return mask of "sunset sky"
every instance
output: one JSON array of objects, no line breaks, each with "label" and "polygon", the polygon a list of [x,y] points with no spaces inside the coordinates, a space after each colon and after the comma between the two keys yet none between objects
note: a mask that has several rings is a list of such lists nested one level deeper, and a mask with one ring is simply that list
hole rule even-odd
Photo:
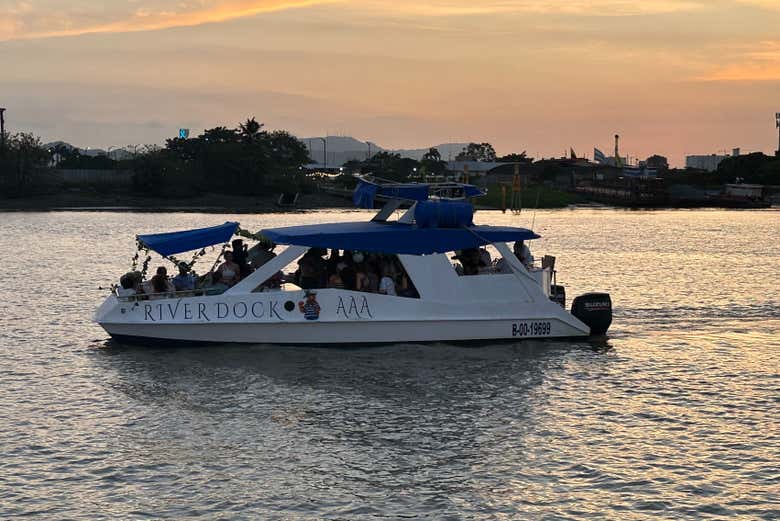
[{"label": "sunset sky", "polygon": [[609,153],[614,132],[623,135],[623,153],[643,158],[658,152],[680,165],[685,154],[711,153],[736,147],[770,153],[778,146],[773,114],[780,111],[780,0],[435,0],[428,2],[397,0],[0,0],[0,106],[5,106],[9,131],[31,130],[47,141],[61,139],[82,146],[103,147],[141,143],[160,143],[185,126],[199,133],[205,126],[234,125],[249,116],[300,136],[342,134],[396,148],[422,147],[450,141],[490,141],[500,153],[527,151],[536,157],[560,155],[570,147],[591,157],[594,145]]}]

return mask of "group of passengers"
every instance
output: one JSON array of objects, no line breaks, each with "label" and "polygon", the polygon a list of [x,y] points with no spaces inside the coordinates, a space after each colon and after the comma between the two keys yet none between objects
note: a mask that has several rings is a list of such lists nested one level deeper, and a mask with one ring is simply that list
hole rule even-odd
[{"label": "group of passengers", "polygon": [[329,256],[327,249],[313,247],[298,262],[299,268],[292,277],[292,281],[304,289],[332,288],[413,298],[420,298],[417,291],[396,255],[377,253],[366,253],[358,251],[331,249]]},{"label": "group of passengers", "polygon": [[[493,262],[489,251],[484,248],[472,248],[459,251],[452,259],[460,262],[454,266],[458,275],[465,276],[488,274],[494,273],[507,274],[514,272],[509,263],[503,258]],[[534,263],[534,258],[524,241],[516,241],[513,247],[513,253],[522,264],[528,268],[532,267]]]},{"label": "group of passengers", "polygon": [[[142,274],[136,271],[125,274],[120,279],[120,285],[117,289],[117,295],[121,297],[144,295],[151,299],[160,298],[173,293],[184,292],[201,292],[205,294],[217,294],[222,293],[239,282],[258,268],[276,256],[273,243],[262,241],[249,250],[240,238],[231,243],[232,249],[224,250],[222,263],[214,270],[201,277],[195,275],[188,264],[184,262],[178,262],[179,274],[169,279],[165,266],[158,267],[154,276],[146,282],[142,281]],[[266,281],[265,285],[280,287],[282,281],[280,274]]]},{"label": "group of passengers", "polygon": [[[332,249],[328,255],[328,249],[313,247],[308,250],[298,262],[298,270],[287,278],[279,271],[260,286],[260,290],[279,289],[284,281],[292,282],[304,289],[332,288],[414,298],[419,298],[419,294],[396,255]],[[249,250],[240,238],[231,243],[232,249],[225,250],[222,263],[214,270],[201,277],[195,275],[185,261],[178,264],[179,273],[169,279],[165,266],[158,267],[154,276],[144,283],[141,272],[131,272],[121,276],[117,294],[121,297],[144,295],[151,299],[160,298],[173,293],[192,292],[207,294],[218,294],[223,293],[276,256],[273,243],[262,241]],[[460,262],[455,267],[458,274],[466,276],[490,273],[512,273],[512,268],[503,258],[494,264],[486,248],[471,248],[457,252],[453,259]],[[523,265],[530,268],[535,260],[522,240],[514,243],[513,252]]]}]

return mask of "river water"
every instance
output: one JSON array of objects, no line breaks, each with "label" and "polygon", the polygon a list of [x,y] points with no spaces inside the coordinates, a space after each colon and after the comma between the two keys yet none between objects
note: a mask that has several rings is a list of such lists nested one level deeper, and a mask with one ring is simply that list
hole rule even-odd
[{"label": "river water", "polygon": [[1,319],[0,334],[0,519],[22,516],[45,519],[585,519],[779,519],[780,510],[780,211],[628,211],[581,208],[521,214],[477,213],[479,223],[531,225],[545,237],[532,245],[535,254],[552,253],[569,297],[592,290],[611,292],[616,316],[608,342],[534,341],[471,347],[445,345],[396,345],[357,349],[258,346],[149,349],[114,345],[90,319],[107,286],[126,270],[134,250],[133,234],[206,226],[236,219],[246,228],[367,218],[364,212],[334,212],[258,216],[128,213],[0,213]]}]

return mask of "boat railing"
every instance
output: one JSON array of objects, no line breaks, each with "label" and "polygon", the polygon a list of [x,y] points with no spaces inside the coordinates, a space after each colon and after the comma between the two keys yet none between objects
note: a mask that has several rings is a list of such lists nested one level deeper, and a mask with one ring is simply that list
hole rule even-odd
[{"label": "boat railing", "polygon": [[[156,293],[139,293],[132,295],[121,296],[115,293],[118,300],[122,302],[133,302],[155,300],[183,298],[191,297],[212,296],[224,294],[226,290],[221,288],[201,288],[199,289],[191,290]],[[282,284],[282,286],[275,288],[268,287],[263,289],[263,291],[286,291],[285,284]]]}]

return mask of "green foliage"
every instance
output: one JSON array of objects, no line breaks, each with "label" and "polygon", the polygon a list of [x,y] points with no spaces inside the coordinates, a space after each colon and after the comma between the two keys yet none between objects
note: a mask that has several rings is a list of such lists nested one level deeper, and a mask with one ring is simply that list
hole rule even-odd
[{"label": "green foliage", "polygon": [[519,154],[515,153],[508,154],[504,156],[500,157],[495,160],[498,162],[504,162],[508,163],[521,162],[529,162],[529,159],[527,158],[526,151]]},{"label": "green foliage", "polygon": [[78,149],[59,153],[56,167],[66,169],[91,169],[108,170],[115,169],[118,162],[110,158],[105,155],[93,156],[82,155]]},{"label": "green foliage", "polygon": [[490,143],[483,143],[479,144],[475,143],[471,143],[461,151],[456,158],[456,161],[470,161],[491,162],[496,161],[496,152]]},{"label": "green foliage", "polygon": [[255,195],[280,192],[294,192],[311,188],[300,167],[308,161],[308,151],[303,143],[286,131],[265,131],[262,124],[251,118],[235,128],[217,127],[206,130],[198,137],[189,139],[168,139],[164,149],[149,151],[139,156],[134,162],[135,177],[134,184],[137,191],[163,194],[197,193],[201,191],[210,191],[229,194]]},{"label": "green foliage", "polygon": [[739,178],[740,182],[771,185],[776,184],[780,184],[780,177],[777,176],[780,171],[780,159],[767,156],[760,152],[728,158],[721,162],[716,173],[718,179],[723,183],[731,183],[736,182]]},{"label": "green foliage", "polygon": [[436,148],[430,148],[429,151],[424,154],[420,163],[421,165],[421,174],[426,176],[429,175],[438,176],[446,174],[446,162],[442,160],[440,153]]},{"label": "green foliage", "polygon": [[4,149],[0,150],[0,184],[5,194],[16,196],[30,194],[35,190],[40,172],[50,160],[50,154],[42,145],[39,138],[30,133],[19,133],[11,135],[6,134],[5,145]]},{"label": "green foliage", "polygon": [[715,187],[723,184],[740,182],[749,184],[780,185],[780,158],[769,157],[759,152],[725,159],[720,164],[717,171],[709,172],[690,170],[679,171],[675,170],[665,172],[661,175],[670,183]]}]

